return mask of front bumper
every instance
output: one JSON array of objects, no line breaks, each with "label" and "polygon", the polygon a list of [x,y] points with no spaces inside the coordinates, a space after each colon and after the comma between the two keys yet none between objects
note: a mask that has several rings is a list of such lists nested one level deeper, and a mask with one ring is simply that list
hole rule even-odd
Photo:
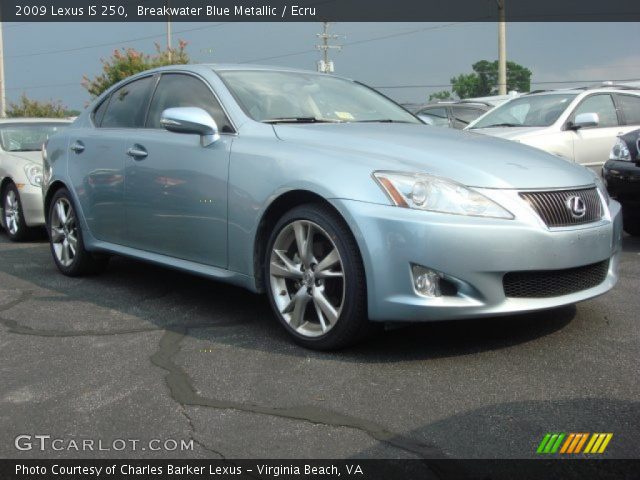
[{"label": "front bumper", "polygon": [[609,160],[611,161],[606,162],[603,168],[603,175],[609,194],[622,203],[632,203],[636,204],[640,203],[640,164],[634,162]]},{"label": "front bumper", "polygon": [[[515,216],[515,220],[506,220],[441,214],[335,198],[332,202],[351,226],[362,253],[367,279],[369,318],[375,321],[425,321],[490,316],[547,309],[574,303],[600,295],[611,289],[617,281],[617,268],[622,231],[620,205],[612,200],[607,218],[597,223],[584,226],[548,229],[524,201],[509,208]],[[597,263],[610,258],[609,268],[604,281],[595,287],[561,296],[538,298],[506,298],[502,279],[507,272],[567,269]],[[411,264],[418,264],[441,273],[457,287],[457,293],[451,296],[427,297],[415,293],[411,272]],[[495,190],[494,199],[505,205],[505,194]]]},{"label": "front bumper", "polygon": [[34,227],[43,226],[45,223],[43,202],[42,189],[25,183],[19,191],[21,203],[26,224],[30,227]]}]

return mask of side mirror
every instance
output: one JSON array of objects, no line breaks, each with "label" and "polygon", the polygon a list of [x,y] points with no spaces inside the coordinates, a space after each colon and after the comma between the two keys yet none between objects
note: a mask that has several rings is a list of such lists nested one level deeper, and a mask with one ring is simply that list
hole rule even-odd
[{"label": "side mirror", "polygon": [[593,127],[598,126],[599,122],[599,117],[597,113],[582,113],[577,115],[572,123],[571,128],[574,129],[579,129],[585,127]]},{"label": "side mirror", "polygon": [[197,134],[201,136],[201,146],[206,147],[220,139],[217,124],[207,111],[197,107],[177,107],[167,109],[162,112],[160,122],[165,129],[172,132],[178,133]]}]

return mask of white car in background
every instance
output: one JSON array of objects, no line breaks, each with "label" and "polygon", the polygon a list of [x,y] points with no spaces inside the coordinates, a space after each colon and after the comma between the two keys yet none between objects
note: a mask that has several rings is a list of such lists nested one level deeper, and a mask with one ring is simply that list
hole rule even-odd
[{"label": "white car in background", "polygon": [[42,164],[42,147],[48,138],[72,122],[66,119],[29,118],[9,118],[0,120],[0,221],[10,239],[16,241],[26,239],[34,227],[39,227],[45,225],[41,185],[43,177]]},{"label": "white car in background", "polygon": [[535,92],[513,99],[490,111],[470,124],[466,129],[485,134],[516,141],[539,148],[568,160],[590,168],[600,173],[602,166],[607,159],[617,137],[640,127],[640,89],[624,86],[601,86],[603,87]]}]

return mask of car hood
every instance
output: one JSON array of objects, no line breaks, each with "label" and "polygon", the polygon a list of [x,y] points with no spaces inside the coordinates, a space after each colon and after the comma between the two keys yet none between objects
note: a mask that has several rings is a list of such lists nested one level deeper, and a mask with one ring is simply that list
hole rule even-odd
[{"label": "car hood", "polygon": [[345,123],[337,124],[274,125],[275,134],[284,142],[295,142],[298,146],[311,148],[324,154],[338,154],[343,161],[358,162],[371,171],[378,170],[391,170],[427,173],[448,178],[468,186],[484,188],[513,188],[517,189],[558,188],[593,184],[593,176],[587,169],[540,150],[517,143],[470,132],[463,132],[451,129],[436,129],[423,125],[380,123]]},{"label": "car hood", "polygon": [[493,128],[485,128],[469,129],[468,131],[501,138],[509,140],[517,140],[543,134],[547,132],[547,127],[497,127]]},{"label": "car hood", "polygon": [[42,151],[28,151],[26,152],[4,152],[4,156],[6,157],[24,162],[35,163],[41,165],[43,164],[42,155]]}]

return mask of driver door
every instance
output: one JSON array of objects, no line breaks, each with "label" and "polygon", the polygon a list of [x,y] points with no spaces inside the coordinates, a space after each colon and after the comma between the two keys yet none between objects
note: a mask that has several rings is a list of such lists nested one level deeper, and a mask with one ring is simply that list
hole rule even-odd
[{"label": "driver door", "polygon": [[[127,157],[126,165],[125,208],[128,244],[139,249],[199,263],[227,268],[227,182],[231,147],[234,137],[233,128],[209,86],[201,79],[189,74],[166,73],[161,76],[150,105],[145,128],[137,130],[127,141],[127,147],[143,154]],[[161,127],[160,118],[163,111],[175,107],[198,107],[207,111],[216,122],[221,135],[219,140],[206,147],[201,146],[200,135],[169,132]]]},{"label": "driver door", "polygon": [[618,135],[622,132],[616,108],[611,95],[607,93],[598,93],[586,97],[576,108],[569,119],[573,121],[577,115],[584,113],[596,113],[599,118],[599,125],[592,127],[583,127],[574,131],[573,137],[575,162],[599,172],[606,161]]}]

